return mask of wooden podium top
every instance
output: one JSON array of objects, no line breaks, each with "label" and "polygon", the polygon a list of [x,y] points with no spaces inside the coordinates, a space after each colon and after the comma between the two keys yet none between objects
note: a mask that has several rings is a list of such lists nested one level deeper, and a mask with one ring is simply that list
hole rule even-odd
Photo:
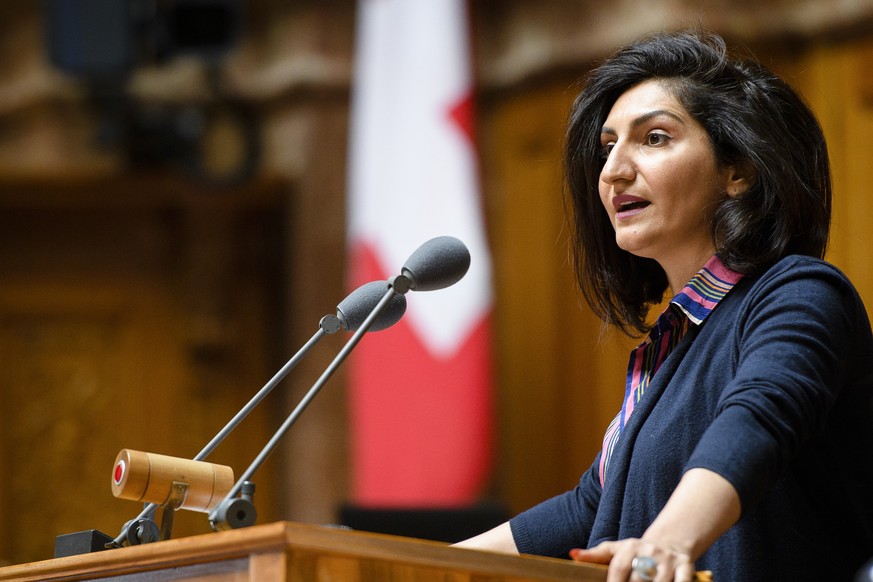
[{"label": "wooden podium top", "polygon": [[530,556],[512,556],[451,547],[442,543],[287,522],[278,522],[241,529],[0,568],[0,580],[84,580],[106,578],[126,582],[141,582],[147,580],[269,581],[273,580],[318,581],[398,581],[433,582],[498,581],[504,582],[583,581],[600,582],[606,580],[606,568],[563,560]]}]

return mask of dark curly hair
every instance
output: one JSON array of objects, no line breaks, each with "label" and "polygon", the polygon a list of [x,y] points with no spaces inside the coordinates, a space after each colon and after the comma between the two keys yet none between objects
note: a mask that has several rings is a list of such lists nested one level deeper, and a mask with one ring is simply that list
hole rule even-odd
[{"label": "dark curly hair", "polygon": [[716,252],[728,268],[746,274],[757,274],[790,253],[822,257],[826,249],[830,222],[831,184],[827,148],[820,124],[797,91],[757,62],[730,58],[723,38],[696,30],[650,36],[619,50],[591,72],[571,111],[565,145],[567,193],[573,226],[572,247],[577,282],[590,306],[603,321],[616,326],[629,336],[649,330],[646,318],[650,307],[660,301],[668,286],[665,272],[654,260],[632,255],[616,246],[614,230],[598,194],[599,176],[604,164],[599,136],[604,122],[618,96],[643,81],[657,79],[707,131],[717,161],[721,166],[751,164],[756,180],[744,194],[723,199],[716,211],[710,230]]}]

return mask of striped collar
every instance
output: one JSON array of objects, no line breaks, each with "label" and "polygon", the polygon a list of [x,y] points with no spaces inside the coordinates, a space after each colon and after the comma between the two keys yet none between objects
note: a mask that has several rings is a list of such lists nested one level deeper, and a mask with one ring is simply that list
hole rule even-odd
[{"label": "striped collar", "polygon": [[680,292],[673,297],[671,304],[676,306],[683,311],[690,321],[697,325],[701,324],[714,309],[719,302],[734,286],[743,276],[742,274],[731,270],[724,265],[717,255],[714,255],[692,278]]}]

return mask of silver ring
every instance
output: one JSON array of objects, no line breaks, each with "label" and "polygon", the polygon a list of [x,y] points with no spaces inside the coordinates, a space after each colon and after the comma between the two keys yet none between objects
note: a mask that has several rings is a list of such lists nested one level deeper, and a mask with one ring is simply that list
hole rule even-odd
[{"label": "silver ring", "polygon": [[652,556],[639,556],[634,558],[633,559],[631,565],[633,571],[639,578],[645,582],[649,582],[653,580],[656,574],[657,568],[657,562]]}]

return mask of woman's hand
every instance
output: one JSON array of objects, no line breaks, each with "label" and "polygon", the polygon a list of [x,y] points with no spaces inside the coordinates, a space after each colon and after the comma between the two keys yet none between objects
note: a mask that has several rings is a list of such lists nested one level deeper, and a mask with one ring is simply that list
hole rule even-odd
[{"label": "woman's hand", "polygon": [[604,542],[590,549],[573,549],[570,554],[572,560],[609,565],[607,582],[643,581],[668,582],[692,582],[695,578],[695,568],[690,553],[634,538],[617,541]]},{"label": "woman's hand", "polygon": [[[716,473],[707,469],[695,468],[685,473],[665,506],[640,539],[627,539],[616,541],[607,541],[587,550],[571,550],[571,557],[576,560],[609,565],[607,582],[648,581],[667,582],[673,580],[684,582],[695,580],[694,562],[728,529],[739,519],[741,513],[740,498],[731,483]],[[650,557],[655,563],[654,573],[645,563]],[[636,557],[637,572],[633,568]]]}]

